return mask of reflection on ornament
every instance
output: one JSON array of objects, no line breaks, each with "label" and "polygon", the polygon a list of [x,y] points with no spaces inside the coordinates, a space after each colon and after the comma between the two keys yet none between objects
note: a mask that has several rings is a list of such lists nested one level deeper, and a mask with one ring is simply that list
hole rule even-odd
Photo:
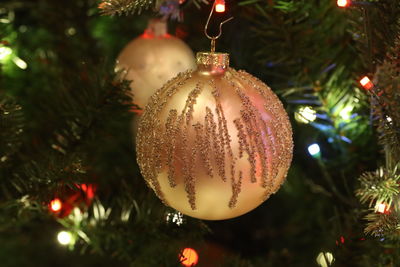
[{"label": "reflection on ornament", "polygon": [[292,132],[288,117],[282,104],[272,90],[258,79],[243,71],[237,71],[229,67],[229,55],[220,53],[198,53],[198,70],[180,74],[153,95],[142,116],[137,137],[137,158],[142,173],[148,184],[164,203],[187,215],[201,219],[220,220],[239,216],[256,208],[272,194],[276,192],[284,181],[292,158]]},{"label": "reflection on ornament", "polygon": [[173,213],[168,213],[166,217],[166,221],[169,222],[175,223],[178,226],[182,225],[184,222],[183,214],[179,212],[175,212]]},{"label": "reflection on ornament", "polygon": [[185,248],[181,253],[180,257],[180,261],[182,265],[189,267],[193,267],[193,266],[197,265],[198,261],[199,258],[197,253],[196,250],[195,250],[191,248]]},{"label": "reflection on ornament", "polygon": [[180,73],[196,67],[195,60],[192,50],[181,40],[167,33],[167,26],[165,21],[157,20],[152,20],[143,34],[128,44],[122,51],[118,57],[116,68],[117,71],[125,70],[123,74],[124,78],[132,81],[131,86],[133,95],[134,103],[143,108],[147,103],[150,96],[166,82]]}]

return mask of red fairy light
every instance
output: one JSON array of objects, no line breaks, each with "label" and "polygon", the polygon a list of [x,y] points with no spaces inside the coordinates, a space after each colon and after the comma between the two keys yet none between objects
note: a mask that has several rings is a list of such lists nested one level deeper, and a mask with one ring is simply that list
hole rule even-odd
[{"label": "red fairy light", "polygon": [[96,189],[96,185],[92,184],[75,184],[76,187],[80,190],[81,190],[81,193],[76,194],[70,198],[73,202],[74,201],[83,197],[83,199],[89,206],[91,203],[91,202],[95,196]]},{"label": "red fairy light", "polygon": [[381,203],[377,203],[375,208],[376,212],[383,214],[385,214],[389,213],[389,208],[387,204],[382,202]]},{"label": "red fairy light", "polygon": [[187,267],[191,267],[195,266],[198,262],[198,260],[199,258],[197,253],[196,250],[195,250],[191,248],[184,248],[180,255],[180,260],[181,264]]},{"label": "red fairy light", "polygon": [[54,212],[59,212],[62,208],[62,203],[60,199],[58,198],[53,199],[50,203],[50,209]]},{"label": "red fairy light", "polygon": [[350,6],[351,2],[350,0],[337,0],[337,5],[340,7],[344,8]]},{"label": "red fairy light", "polygon": [[59,198],[54,198],[49,204],[49,208],[57,217],[62,218],[66,217],[71,213],[74,208],[78,208],[82,210],[86,209],[91,205],[96,194],[97,186],[93,184],[75,184],[75,188],[63,188],[62,193],[62,200]]},{"label": "red fairy light", "polygon": [[221,13],[225,12],[225,0],[216,0],[215,11],[219,13]]},{"label": "red fairy light", "polygon": [[[344,236],[340,236],[340,240],[339,238],[341,244],[344,244],[345,243],[345,239]],[[339,246],[339,242],[337,239],[336,242],[335,242],[337,246]]]},{"label": "red fairy light", "polygon": [[91,184],[81,184],[80,187],[84,193],[85,193],[87,198],[90,200],[94,198],[95,194],[95,186]]},{"label": "red fairy light", "polygon": [[369,90],[373,88],[374,86],[374,85],[371,80],[370,80],[368,76],[364,76],[360,81],[360,83],[363,87],[364,89]]}]

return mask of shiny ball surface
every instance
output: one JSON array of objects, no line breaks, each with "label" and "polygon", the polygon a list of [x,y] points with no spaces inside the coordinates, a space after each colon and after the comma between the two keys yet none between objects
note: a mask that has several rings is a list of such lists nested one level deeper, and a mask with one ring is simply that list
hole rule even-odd
[{"label": "shiny ball surface", "polygon": [[291,162],[293,146],[291,126],[286,112],[281,102],[268,86],[248,73],[229,68],[229,58],[227,54],[208,53],[198,53],[198,70],[180,74],[155,93],[146,107],[140,122],[136,141],[138,162],[142,173],[147,183],[164,203],[191,217],[210,220],[221,220],[236,217],[251,211],[262,203],[272,194],[276,192],[284,181]]},{"label": "shiny ball surface", "polygon": [[130,85],[134,103],[140,107],[144,108],[150,97],[155,91],[163,86],[166,82],[180,73],[196,67],[194,55],[191,49],[180,39],[168,34],[164,34],[159,36],[151,34],[145,33],[129,43],[118,56],[116,70],[124,70],[124,79],[132,81]]}]

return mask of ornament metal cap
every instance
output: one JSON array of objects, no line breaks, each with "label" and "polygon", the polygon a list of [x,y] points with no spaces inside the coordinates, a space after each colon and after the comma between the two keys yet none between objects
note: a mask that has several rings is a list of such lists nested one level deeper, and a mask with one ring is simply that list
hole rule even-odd
[{"label": "ornament metal cap", "polygon": [[198,52],[196,56],[198,68],[200,72],[210,72],[214,74],[218,74],[219,73],[223,74],[229,67],[229,53]]}]

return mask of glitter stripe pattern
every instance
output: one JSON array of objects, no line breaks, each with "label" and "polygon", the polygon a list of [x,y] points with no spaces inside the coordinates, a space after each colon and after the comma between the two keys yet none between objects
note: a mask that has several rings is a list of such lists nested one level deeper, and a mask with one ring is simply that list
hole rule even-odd
[{"label": "glitter stripe pattern", "polygon": [[182,73],[165,85],[154,94],[145,109],[140,122],[136,141],[137,159],[143,176],[148,184],[166,205],[170,205],[169,197],[164,194],[160,179],[167,179],[169,187],[178,188],[181,184],[192,211],[198,208],[198,198],[203,184],[218,179],[225,184],[230,196],[225,203],[215,203],[215,205],[225,205],[230,209],[235,209],[240,203],[240,196],[246,192],[246,185],[253,184],[262,189],[263,195],[257,206],[276,192],[284,181],[292,159],[293,142],[290,123],[282,104],[272,90],[261,81],[244,71],[238,71],[228,67],[222,72],[214,73],[203,69]]}]

